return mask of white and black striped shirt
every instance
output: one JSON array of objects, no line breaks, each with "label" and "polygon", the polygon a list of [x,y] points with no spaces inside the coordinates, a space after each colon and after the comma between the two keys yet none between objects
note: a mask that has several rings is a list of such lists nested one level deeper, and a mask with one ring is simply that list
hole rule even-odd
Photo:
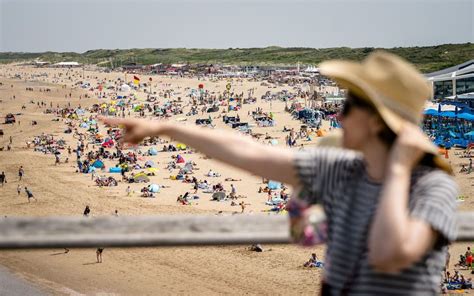
[{"label": "white and black striped shirt", "polygon": [[423,259],[397,274],[392,274],[376,272],[368,263],[368,232],[378,204],[382,184],[374,183],[369,180],[362,155],[352,151],[335,148],[318,148],[313,150],[297,152],[295,164],[303,186],[298,196],[312,204],[321,204],[326,212],[328,223],[328,245],[326,257],[326,267],[325,280],[331,288],[331,294],[336,295],[349,288],[349,295],[438,295],[447,249],[447,243],[455,238],[456,233],[455,216],[458,188],[453,178],[439,169],[418,166],[412,173],[409,202],[409,211],[411,216],[423,220],[439,233],[439,239],[435,247],[425,255]]}]

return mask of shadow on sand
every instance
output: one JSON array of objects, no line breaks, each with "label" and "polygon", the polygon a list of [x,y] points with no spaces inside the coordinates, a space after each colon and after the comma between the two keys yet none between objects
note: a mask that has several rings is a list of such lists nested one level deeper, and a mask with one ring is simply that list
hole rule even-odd
[{"label": "shadow on sand", "polygon": [[51,256],[64,255],[68,253],[66,252],[58,252],[60,253],[55,253],[49,255]]}]

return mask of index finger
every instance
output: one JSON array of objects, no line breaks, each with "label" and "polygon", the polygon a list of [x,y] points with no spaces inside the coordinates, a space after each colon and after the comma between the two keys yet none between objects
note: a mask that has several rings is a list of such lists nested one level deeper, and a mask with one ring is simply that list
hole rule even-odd
[{"label": "index finger", "polygon": [[99,116],[98,119],[103,122],[103,123],[107,125],[112,126],[124,125],[126,122],[126,120],[124,119],[117,118],[113,118],[101,116]]}]

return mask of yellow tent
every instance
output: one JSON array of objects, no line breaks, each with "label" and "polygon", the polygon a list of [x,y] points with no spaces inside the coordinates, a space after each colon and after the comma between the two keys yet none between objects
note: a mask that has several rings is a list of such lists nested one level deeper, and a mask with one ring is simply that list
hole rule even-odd
[{"label": "yellow tent", "polygon": [[158,169],[156,168],[147,168],[146,170],[147,174],[154,174],[158,172]]},{"label": "yellow tent", "polygon": [[179,143],[176,145],[177,149],[182,150],[184,150],[188,147],[186,145],[182,143]]}]

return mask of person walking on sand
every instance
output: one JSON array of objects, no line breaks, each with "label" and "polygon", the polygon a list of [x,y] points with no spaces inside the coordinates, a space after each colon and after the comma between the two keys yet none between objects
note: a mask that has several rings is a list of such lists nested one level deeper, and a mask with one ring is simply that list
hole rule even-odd
[{"label": "person walking on sand", "polygon": [[236,199],[237,197],[236,188],[232,183],[231,185],[231,191],[230,195],[231,199]]},{"label": "person walking on sand", "polygon": [[0,175],[0,181],[2,188],[4,185],[4,183],[7,183],[6,176],[4,172],[2,170],[2,173]]},{"label": "person walking on sand", "polygon": [[96,252],[97,262],[98,263],[102,263],[102,255],[104,248],[97,248]]},{"label": "person walking on sand", "polygon": [[18,173],[19,177],[19,181],[21,181],[23,176],[24,176],[24,171],[23,166],[20,166]]},{"label": "person walking on sand", "polygon": [[27,195],[28,201],[29,203],[32,198],[35,199],[36,202],[37,200],[32,193],[27,187],[25,187],[25,191]]},{"label": "person walking on sand", "polygon": [[91,211],[89,205],[86,205],[85,210],[84,208],[83,216],[85,217],[89,217]]},{"label": "person walking on sand", "polygon": [[[384,295],[396,293],[400,295],[438,295],[448,244],[456,238],[456,213],[458,190],[450,164],[438,154],[438,150],[420,128],[425,103],[430,96],[431,90],[425,78],[415,67],[399,57],[387,52],[377,50],[369,54],[362,62],[338,60],[320,63],[319,68],[321,74],[334,80],[347,90],[343,109],[339,115],[340,133],[326,136],[322,146],[300,151],[274,146],[263,145],[239,134],[161,121],[151,121],[137,119],[101,118],[107,125],[122,126],[124,132],[123,141],[135,144],[150,136],[166,136],[194,148],[209,157],[266,178],[288,184],[295,188],[295,193],[287,205],[293,241],[306,245],[327,242],[326,260],[331,263],[325,267],[321,295]],[[321,205],[329,219],[313,228],[310,223],[308,209],[315,204]]]},{"label": "person walking on sand", "polygon": [[21,186],[19,183],[17,186],[17,190],[18,196],[20,196],[22,187]]}]

